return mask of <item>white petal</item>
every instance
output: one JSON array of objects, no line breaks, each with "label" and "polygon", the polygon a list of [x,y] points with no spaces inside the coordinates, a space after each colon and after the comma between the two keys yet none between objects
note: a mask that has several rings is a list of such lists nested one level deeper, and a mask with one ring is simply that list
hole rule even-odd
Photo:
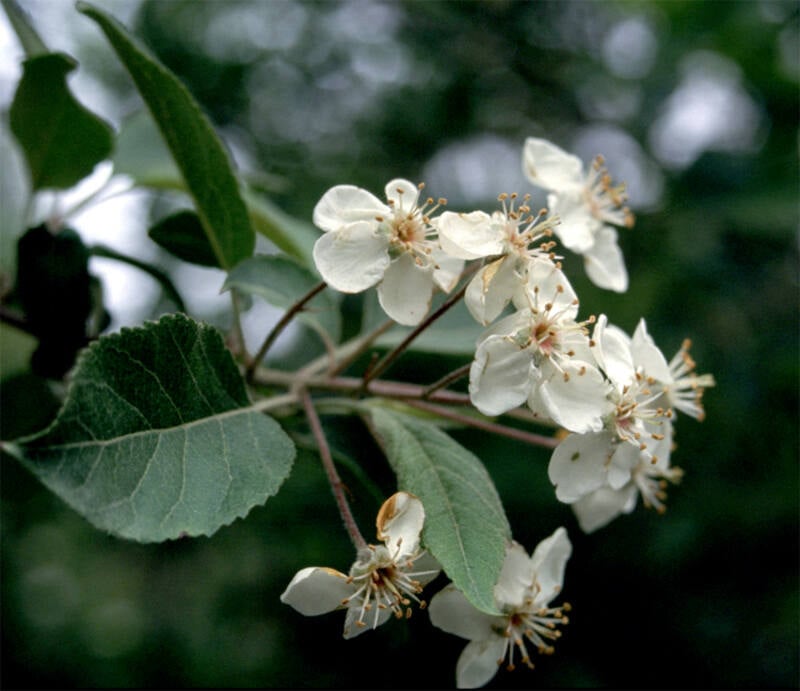
[{"label": "white petal", "polygon": [[635,368],[631,351],[631,339],[619,328],[608,323],[606,314],[601,314],[598,318],[593,333],[593,339],[595,343],[594,352],[595,358],[599,366],[619,389],[633,382],[635,378]]},{"label": "white petal", "polygon": [[635,330],[631,340],[631,348],[634,361],[643,368],[646,374],[661,382],[667,383],[671,382],[673,378],[665,357],[648,332],[644,318],[641,318]]},{"label": "white petal", "polygon": [[613,449],[612,445],[613,437],[608,431],[583,434],[570,434],[554,450],[548,468],[549,479],[556,487],[556,497],[564,503],[572,503],[589,493],[606,484],[607,475],[606,464]]},{"label": "white petal", "polygon": [[560,527],[555,530],[553,534],[538,544],[532,556],[531,560],[536,580],[541,589],[541,595],[537,596],[536,602],[542,606],[546,605],[560,593],[563,582],[566,564],[572,552],[572,547],[565,528]]},{"label": "white petal", "polygon": [[469,602],[465,596],[454,585],[450,584],[434,595],[428,606],[429,615],[432,624],[446,632],[470,640],[480,640],[488,638],[494,634],[492,627],[503,621],[503,617],[495,616],[482,612]]},{"label": "white petal", "polygon": [[433,275],[433,281],[443,292],[448,293],[454,288],[464,268],[464,260],[447,254],[441,249],[437,247],[432,250],[430,257],[434,266]]},{"label": "white petal", "polygon": [[521,304],[519,299],[515,297],[515,305],[520,308],[527,306],[536,310],[545,310],[549,312],[551,318],[560,321],[575,319],[578,312],[578,302],[577,295],[563,271],[550,260],[540,259],[535,259],[527,263],[526,289],[528,294],[525,305]]},{"label": "white petal", "polygon": [[560,221],[553,229],[556,235],[564,246],[577,253],[581,254],[589,250],[596,242],[596,235],[603,225],[592,215],[580,191],[571,193],[567,192],[548,195],[548,206],[552,215],[557,215]]},{"label": "white petal", "polygon": [[559,147],[544,139],[530,137],[525,140],[523,151],[523,171],[533,184],[551,190],[573,190],[584,186],[583,162],[575,156],[566,152]]},{"label": "white petal", "polygon": [[529,395],[531,384],[531,355],[504,336],[492,335],[480,342],[470,369],[469,393],[472,403],[481,413],[491,416],[499,415],[524,403]]},{"label": "white petal", "polygon": [[616,449],[612,455],[607,470],[607,484],[611,489],[618,490],[625,486],[630,481],[633,470],[642,460],[642,455],[638,443],[632,443],[624,442],[618,444]]},{"label": "white petal", "polygon": [[516,610],[521,608],[533,582],[534,576],[532,561],[524,547],[515,541],[511,541],[507,546],[504,560],[501,572],[494,590],[495,598],[501,611],[507,611]]},{"label": "white petal", "polygon": [[414,326],[422,320],[429,310],[433,289],[432,269],[420,269],[410,253],[404,253],[390,263],[385,272],[383,280],[378,284],[378,296],[380,304],[388,316],[403,325]]},{"label": "white petal", "polygon": [[494,635],[490,638],[469,643],[462,652],[456,665],[456,682],[457,688],[479,688],[489,682],[495,675],[499,668],[498,661],[504,657],[508,640],[498,635]]},{"label": "white petal", "polygon": [[390,209],[372,194],[365,190],[351,185],[340,185],[331,188],[325,193],[316,205],[313,212],[313,223],[325,231],[334,231],[346,225],[361,221],[376,224],[375,217],[390,215]]},{"label": "white petal", "polygon": [[433,226],[437,228],[442,249],[450,255],[467,260],[496,255],[503,253],[503,246],[504,236],[492,222],[492,217],[482,211],[475,211],[468,213],[458,213],[446,211],[432,221]]},{"label": "white petal", "polygon": [[[537,396],[531,406],[532,410],[543,405],[551,419],[569,431],[580,433],[600,431],[603,427],[603,418],[613,410],[613,405],[607,398],[609,386],[600,371],[589,363],[573,359],[561,364],[561,371],[554,371],[552,375],[538,386]],[[564,374],[569,375],[566,380]]]},{"label": "white petal", "polygon": [[514,295],[520,291],[524,286],[522,277],[517,273],[514,267],[516,262],[513,257],[504,257],[480,269],[470,282],[465,293],[465,303],[474,319],[480,323],[486,325],[492,322],[498,317]]},{"label": "white petal", "polygon": [[307,567],[298,572],[280,597],[281,601],[291,606],[305,616],[314,616],[326,613],[343,607],[342,601],[352,595],[355,589],[352,583],[348,583],[347,576],[333,569],[322,567]]},{"label": "white petal", "polygon": [[631,483],[619,490],[614,490],[609,487],[601,487],[571,505],[582,530],[586,533],[590,533],[606,525],[622,513],[627,513],[633,510],[637,500],[638,492],[635,484]]},{"label": "white petal", "polygon": [[419,187],[408,180],[397,178],[386,184],[385,189],[386,199],[394,203],[394,208],[396,211],[407,212],[411,211],[416,205],[419,197]]},{"label": "white petal", "polygon": [[617,231],[609,226],[604,226],[596,233],[594,245],[583,253],[585,270],[591,281],[599,287],[617,292],[625,292],[628,287],[628,276],[624,261],[624,257],[617,243]]},{"label": "white petal", "polygon": [[315,243],[313,250],[314,261],[323,279],[334,289],[347,293],[355,293],[363,291],[380,281],[389,265],[388,238],[376,233],[374,226],[364,222],[344,226],[338,230],[321,235]]},{"label": "white petal", "polygon": [[374,629],[386,622],[392,614],[392,610],[388,607],[383,609],[379,608],[373,603],[373,607],[367,612],[363,612],[363,625],[358,625],[358,621],[362,613],[361,606],[358,602],[354,601],[347,611],[343,633],[344,639],[350,639],[355,637],[366,631]]},{"label": "white petal", "polygon": [[404,557],[415,553],[419,545],[420,536],[424,522],[425,512],[421,501],[415,496],[406,492],[397,492],[386,500],[380,508],[376,521],[377,537],[384,542],[396,561],[400,562]]}]

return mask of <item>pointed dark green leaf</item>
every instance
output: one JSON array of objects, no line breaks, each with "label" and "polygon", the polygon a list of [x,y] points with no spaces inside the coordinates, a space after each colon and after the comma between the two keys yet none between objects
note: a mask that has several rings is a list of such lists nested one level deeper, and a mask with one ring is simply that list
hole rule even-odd
[{"label": "pointed dark green leaf", "polygon": [[[282,255],[256,255],[238,265],[229,273],[222,290],[235,289],[242,293],[259,296],[270,304],[283,309],[288,308],[320,283],[320,279],[292,259]],[[324,331],[332,341],[337,342],[341,331],[341,317],[335,297],[329,290],[325,290],[307,303],[304,309],[296,317],[315,329]]]},{"label": "pointed dark green leaf", "polygon": [[41,433],[2,446],[24,463],[43,483],[99,528],[123,537],[145,542],[161,541],[182,536],[210,535],[276,493],[290,472],[296,447],[275,420],[251,409],[240,374],[218,331],[182,315],[169,315],[156,322],[101,338],[81,353],[65,402],[53,424]]},{"label": "pointed dark green leaf", "polygon": [[434,425],[416,418],[373,405],[369,409],[371,425],[398,479],[398,489],[409,491],[420,498],[426,511],[423,539],[426,547],[437,559],[450,579],[478,609],[488,613],[497,613],[493,592],[503,564],[506,541],[510,538],[511,532],[502,504],[490,476],[479,459]]},{"label": "pointed dark green leaf", "polygon": [[64,189],[71,187],[90,174],[96,165],[110,155],[113,143],[113,132],[110,126],[81,105],[74,97],[67,86],[67,75],[78,65],[71,57],[58,53],[36,55],[23,62],[23,74],[11,105],[9,116],[11,130],[22,147],[30,172],[33,191],[48,188]]},{"label": "pointed dark green leaf", "polygon": [[221,266],[227,269],[253,254],[255,245],[255,235],[228,154],[210,122],[187,89],[172,72],[165,67],[131,36],[127,30],[109,15],[87,3],[79,2],[77,8],[96,22],[104,33],[132,78],[149,109],[184,179],[206,233]]},{"label": "pointed dark green leaf", "polygon": [[173,255],[185,261],[199,265],[220,268],[218,259],[205,233],[199,217],[191,210],[182,210],[162,219],[148,230],[149,237]]}]

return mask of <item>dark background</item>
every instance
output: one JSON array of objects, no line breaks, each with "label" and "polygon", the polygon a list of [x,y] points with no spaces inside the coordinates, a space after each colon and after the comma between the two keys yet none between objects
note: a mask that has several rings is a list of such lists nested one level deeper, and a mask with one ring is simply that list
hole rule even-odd
[{"label": "dark background", "polygon": [[[533,192],[518,170],[523,138],[542,135],[587,160],[601,152],[615,177],[627,180],[638,224],[619,234],[631,278],[626,295],[606,293],[590,285],[573,256],[564,260],[585,315],[603,312],[630,333],[641,315],[667,358],[690,336],[699,373],[713,372],[718,386],[706,392],[706,421],[679,417],[674,463],[686,470],[682,485],[671,488],[663,517],[641,507],[588,537],[580,532],[569,508],[557,502],[546,476],[548,453],[465,430],[452,435],[483,459],[501,494],[515,537],[529,548],[564,524],[574,544],[563,591],[574,610],[554,656],[538,659],[536,671],[500,672],[489,686],[661,688],[798,687],[798,91],[800,31],[797,2],[198,2],[144,1],[126,23],[189,87],[216,124],[284,210],[304,220],[330,185],[350,182],[378,193],[393,176],[426,181],[433,196],[448,196],[451,208],[491,208],[499,191]],[[317,459],[303,454],[279,496],[211,538],[143,546],[108,537],[88,525],[6,456],[2,460],[2,685],[6,687],[333,686],[373,688],[451,686],[462,641],[433,628],[418,611],[405,626],[393,622],[349,642],[341,639],[342,613],[306,619],[277,600],[296,569],[313,563],[347,570],[352,554]],[[18,376],[2,380],[3,439],[43,427],[57,406],[44,381]],[[130,83],[99,36],[85,26],[81,65],[118,98],[119,113],[139,107]],[[430,381],[464,360],[408,356],[391,374]],[[393,492],[392,479],[376,449],[366,446],[359,460],[384,492]],[[368,536],[378,500],[363,491],[354,506]],[[333,438],[364,432],[327,420]],[[97,3],[111,12],[132,5]]]}]

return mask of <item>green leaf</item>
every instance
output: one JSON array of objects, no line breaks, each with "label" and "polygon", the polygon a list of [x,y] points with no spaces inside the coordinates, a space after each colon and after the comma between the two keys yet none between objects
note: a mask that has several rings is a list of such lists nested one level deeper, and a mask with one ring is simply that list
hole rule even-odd
[{"label": "green leaf", "polygon": [[[137,185],[158,189],[185,191],[186,186],[149,112],[143,110],[126,119],[121,126],[112,160],[116,172],[130,176]],[[282,210],[264,194],[251,186],[245,185],[242,192],[254,230],[275,244],[277,248],[297,259],[307,267],[313,267],[312,247],[321,232],[312,224],[293,217]]]},{"label": "green leaf", "polygon": [[[245,294],[256,295],[275,306],[284,309],[288,308],[318,284],[320,279],[289,257],[278,255],[257,255],[240,263],[229,273],[222,290],[236,289]],[[298,313],[298,319],[315,329],[322,329],[335,343],[339,340],[341,329],[341,317],[336,299],[329,290],[325,290],[307,303],[304,309]]]},{"label": "green leaf", "polygon": [[8,17],[10,23],[21,43],[27,57],[32,57],[49,52],[46,46],[34,28],[27,14],[19,5],[15,0],[2,0],[1,3]]},{"label": "green leaf", "polygon": [[90,174],[97,163],[107,158],[111,152],[113,143],[113,131],[109,125],[86,109],[74,98],[67,85],[67,76],[78,64],[70,57],[60,53],[36,55],[23,62],[23,74],[11,105],[9,116],[11,129],[23,149],[30,172],[33,191],[45,188],[65,189],[71,187]]},{"label": "green leaf", "polygon": [[255,235],[227,153],[213,127],[185,86],[177,78],[130,35],[126,29],[110,16],[87,3],[79,2],[77,8],[97,23],[106,36],[133,79],[162,134],[185,180],[208,238],[222,267],[228,269],[253,254],[255,245]]},{"label": "green leaf", "polygon": [[488,613],[497,613],[493,591],[503,564],[506,542],[510,537],[511,531],[495,486],[480,460],[445,433],[430,423],[373,405],[369,405],[371,424],[398,479],[398,488],[415,494],[422,501],[426,514],[423,539],[427,548],[437,559],[450,579],[478,609]]},{"label": "green leaf", "polygon": [[242,378],[218,331],[181,315],[167,315],[158,322],[103,337],[84,350],[75,369],[65,403],[52,425],[38,434],[2,446],[36,474],[43,483],[96,526],[120,536],[144,542],[161,541],[185,535],[210,535],[276,493],[290,472],[296,447],[275,420],[250,408]]},{"label": "green leaf", "polygon": [[148,230],[148,234],[151,239],[175,256],[185,261],[204,266],[219,268],[220,264],[206,235],[199,217],[191,210],[182,210],[160,220]]}]

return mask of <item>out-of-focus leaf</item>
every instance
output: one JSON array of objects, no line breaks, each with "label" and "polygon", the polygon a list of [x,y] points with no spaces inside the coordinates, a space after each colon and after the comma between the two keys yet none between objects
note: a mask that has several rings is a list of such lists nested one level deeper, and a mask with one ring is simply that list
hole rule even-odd
[{"label": "out-of-focus leaf", "polygon": [[420,497],[426,512],[423,538],[427,548],[437,559],[450,579],[478,609],[490,613],[497,613],[493,592],[503,564],[506,543],[511,533],[503,507],[493,482],[479,459],[434,425],[372,404],[369,409],[371,424],[398,479],[398,487]]},{"label": "out-of-focus leaf", "polygon": [[92,19],[99,25],[128,71],[152,114],[185,180],[210,243],[221,267],[230,268],[253,253],[255,246],[255,235],[227,153],[213,127],[185,86],[172,73],[135,41],[128,31],[113,18],[87,3],[79,2],[78,9]]},{"label": "out-of-focus leaf", "polygon": [[291,470],[296,448],[276,421],[250,408],[242,379],[217,330],[180,315],[169,315],[154,323],[101,338],[84,351],[76,367],[64,406],[51,426],[37,434],[2,446],[29,468],[43,483],[96,526],[126,538],[144,542],[161,541],[185,535],[210,535],[276,493]]},{"label": "out-of-focus leaf", "polygon": [[27,177],[23,155],[4,123],[0,123],[0,158],[3,168],[0,189],[0,271],[12,277],[15,275],[16,241],[25,229],[25,219],[31,191]]},{"label": "out-of-focus leaf", "polygon": [[78,65],[71,57],[60,53],[38,55],[23,62],[23,75],[12,102],[9,115],[11,129],[23,149],[29,167],[33,191],[48,188],[64,189],[71,187],[90,174],[95,166],[110,155],[113,144],[112,129],[109,125],[86,109],[74,98],[67,85],[67,75]]},{"label": "out-of-focus leaf", "polygon": [[[294,260],[283,255],[256,255],[238,265],[229,273],[222,290],[236,289],[245,294],[256,295],[273,305],[284,309],[288,308],[321,282],[317,277]],[[313,328],[323,330],[334,342],[338,341],[341,331],[341,317],[336,300],[329,290],[325,290],[308,302],[303,310],[298,313],[298,318]]]},{"label": "out-of-focus leaf", "polygon": [[32,358],[32,366],[35,372],[44,376],[59,378],[73,365],[77,351],[87,343],[86,333],[87,321],[92,309],[91,279],[88,269],[89,253],[76,231],[66,227],[54,235],[43,224],[28,230],[18,241],[16,295],[32,333],[39,339],[39,345]]},{"label": "out-of-focus leaf", "polygon": [[15,0],[2,0],[1,3],[8,17],[10,23],[21,43],[27,57],[32,57],[49,52],[46,46],[34,28],[27,14],[19,5]]},{"label": "out-of-focus leaf", "polygon": [[204,266],[219,268],[220,264],[206,235],[199,217],[191,210],[181,210],[159,221],[148,230],[149,237],[172,254],[185,261]]}]

